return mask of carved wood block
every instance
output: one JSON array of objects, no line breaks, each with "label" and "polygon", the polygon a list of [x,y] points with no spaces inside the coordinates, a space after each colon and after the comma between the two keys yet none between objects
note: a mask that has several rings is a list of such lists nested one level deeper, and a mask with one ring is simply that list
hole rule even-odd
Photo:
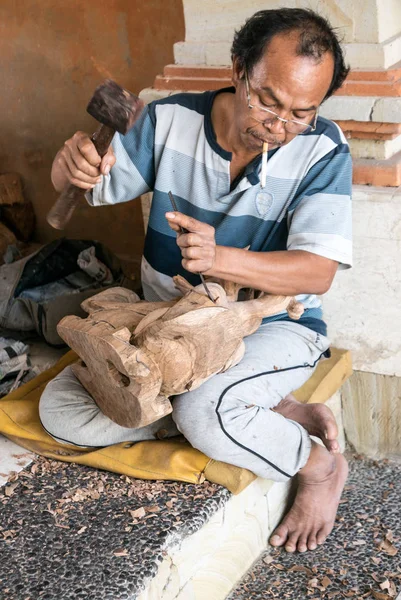
[{"label": "carved wood block", "polygon": [[[126,427],[142,427],[170,413],[172,409],[169,397],[196,388],[215,374],[226,370],[240,361],[244,352],[243,338],[256,330],[264,317],[287,309],[293,318],[299,318],[304,308],[291,297],[263,295],[256,299],[243,302],[231,302],[222,286],[216,283],[208,283],[209,288],[216,302],[212,302],[205,294],[202,286],[193,289],[183,278],[177,277],[175,283],[185,296],[169,302],[141,302],[133,292],[119,288],[112,288],[85,301],[82,306],[90,314],[85,320],[74,316],[65,317],[59,324],[58,333],[83,361],[73,366],[75,374],[93,397],[104,414],[117,423]],[[229,286],[230,298],[235,295],[233,287]]]}]

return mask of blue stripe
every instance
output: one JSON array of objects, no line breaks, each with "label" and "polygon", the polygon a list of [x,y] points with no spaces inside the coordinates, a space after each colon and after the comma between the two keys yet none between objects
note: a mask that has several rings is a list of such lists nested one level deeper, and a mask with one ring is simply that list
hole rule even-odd
[{"label": "blue stripe", "polygon": [[119,133],[121,142],[131,160],[150,189],[154,187],[155,178],[154,159],[153,161],[154,149],[155,129],[149,115],[147,108],[146,106],[143,113],[130,131],[124,136]]},{"label": "blue stripe", "polygon": [[323,117],[319,116],[317,120],[316,126],[316,130],[305,134],[300,134],[303,136],[318,136],[323,135],[327,137],[333,141],[336,145],[340,145],[344,143],[343,139],[339,130],[335,123]]},{"label": "blue stripe", "polygon": [[197,285],[201,283],[200,277],[187,271],[183,268],[181,263],[182,259],[180,248],[176,245],[176,237],[170,237],[153,230],[151,227],[148,227],[144,248],[144,256],[153,269],[161,273],[171,277],[178,275],[182,276],[193,285]]},{"label": "blue stripe", "polygon": [[315,164],[310,169],[298,188],[297,193],[288,210],[293,211],[305,196],[309,197],[317,193],[350,196],[352,188],[352,160],[350,155],[348,145],[344,145],[337,147],[327,154]]},{"label": "blue stripe", "polygon": [[297,323],[314,331],[322,335],[327,336],[327,327],[326,323],[322,319],[322,310],[315,308],[313,309],[306,309],[300,319],[296,320],[292,319],[286,314],[278,315],[270,317],[263,319],[262,324],[279,321],[289,322],[293,323]]},{"label": "blue stripe", "polygon": [[[192,204],[179,196],[175,196],[177,207],[179,211],[202,222],[206,223],[214,227],[216,231],[216,241],[218,245],[242,248],[250,245],[252,251],[285,250],[288,231],[286,220],[281,223],[270,220],[266,220],[248,215],[237,217],[201,208]],[[171,204],[167,194],[157,190],[154,194],[149,220],[149,226],[152,230],[168,238],[175,237],[175,233],[170,228],[164,214],[171,209]]]}]

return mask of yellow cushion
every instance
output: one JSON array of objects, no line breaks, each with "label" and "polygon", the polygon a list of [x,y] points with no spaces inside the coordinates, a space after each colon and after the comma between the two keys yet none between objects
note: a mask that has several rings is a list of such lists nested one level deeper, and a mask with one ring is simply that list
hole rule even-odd
[{"label": "yellow cushion", "polygon": [[[40,423],[38,407],[41,394],[47,383],[69,364],[77,360],[76,354],[70,350],[56,365],[0,400],[0,433],[25,448],[46,457],[81,464],[138,478],[156,480],[173,480],[194,483],[201,483],[206,479],[224,486],[236,495],[255,479],[255,475],[248,470],[212,460],[186,442],[175,439],[147,441],[135,443],[122,443],[95,450],[79,448],[71,445],[60,444],[47,434]],[[341,358],[347,351],[342,351],[342,355],[321,363],[309,382],[308,393],[316,395],[316,390],[320,390],[319,402],[337,385],[336,390],[350,374],[349,370],[350,360]],[[330,360],[336,374],[335,378],[330,377]]]},{"label": "yellow cushion", "polygon": [[331,359],[320,361],[313,375],[306,381],[304,385],[294,392],[295,397],[301,402],[306,403],[325,403],[342,385],[352,374],[352,359],[350,351],[342,349],[331,348]]}]

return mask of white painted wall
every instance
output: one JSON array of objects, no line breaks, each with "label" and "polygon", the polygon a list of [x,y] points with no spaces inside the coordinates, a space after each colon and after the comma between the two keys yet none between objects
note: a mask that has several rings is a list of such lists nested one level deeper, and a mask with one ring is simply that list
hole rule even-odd
[{"label": "white painted wall", "polygon": [[352,350],[354,369],[379,374],[401,376],[401,189],[360,186],[354,186],[353,201],[354,247],[354,266],[351,270],[338,272],[332,288],[323,298],[325,317],[329,327],[329,337],[335,346]]},{"label": "white painted wall", "polygon": [[346,50],[348,60],[353,68],[387,68],[399,60],[401,44],[401,0],[228,0],[183,0],[186,31],[185,41],[175,44],[175,60],[177,64],[193,64],[222,65],[230,63],[230,48],[235,29],[239,28],[254,12],[264,9],[285,7],[310,7],[328,18],[334,27],[339,28]]}]

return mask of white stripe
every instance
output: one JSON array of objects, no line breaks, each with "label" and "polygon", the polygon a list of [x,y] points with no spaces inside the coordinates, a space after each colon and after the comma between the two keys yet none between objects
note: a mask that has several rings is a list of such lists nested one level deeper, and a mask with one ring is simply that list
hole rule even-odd
[{"label": "white stripe", "polygon": [[304,305],[304,308],[317,308],[321,307],[322,304],[320,300],[316,295],[312,294],[302,294],[296,296],[296,300],[300,302]]},{"label": "white stripe", "polygon": [[[285,202],[292,199],[298,186],[298,182],[290,179],[285,180],[268,177],[265,190],[260,190],[260,186],[252,186],[247,177],[243,178],[237,188],[230,193],[229,188],[229,177],[223,177],[208,170],[201,164],[189,157],[167,149],[163,153],[155,185],[156,189],[166,193],[171,190],[177,195],[187,200],[190,204],[205,210],[228,214],[233,217],[252,216],[259,219],[264,218],[271,220],[277,220],[282,211]],[[261,216],[258,206],[258,197],[260,193],[267,198],[271,198],[271,205],[267,215]]]},{"label": "white stripe", "polygon": [[141,270],[141,277],[145,298],[148,301],[167,301],[182,295],[178,289],[176,288],[172,278],[157,271],[152,267],[144,257],[142,257]]},{"label": "white stripe", "polygon": [[115,204],[131,200],[148,191],[149,187],[133,163],[124,147],[118,134],[113,137],[112,145],[116,158],[116,163],[108,176],[102,176],[102,181],[96,185],[91,194],[86,195],[88,202],[94,206]]},{"label": "white stripe", "polygon": [[312,233],[321,233],[341,235],[350,241],[352,236],[351,209],[351,203],[349,195],[339,194],[316,193],[311,196],[304,196],[295,209],[288,213],[288,223],[291,235],[305,232]]},{"label": "white stripe", "polygon": [[230,163],[214,152],[207,142],[204,130],[204,116],[195,111],[179,105],[156,105],[156,118],[155,145],[165,146],[170,149],[191,157],[203,164],[208,168],[218,172],[229,173],[229,167]]},{"label": "white stripe", "polygon": [[301,250],[310,252],[342,263],[347,266],[352,266],[352,245],[351,241],[347,240],[340,236],[332,234],[312,233],[300,233],[298,234],[288,235],[287,250]]},{"label": "white stripe", "polygon": [[299,180],[303,179],[311,167],[332,150],[337,147],[336,143],[326,136],[322,135],[318,136],[313,135],[309,136],[298,136],[289,143],[283,146],[268,160],[267,167],[267,171],[268,175],[278,178]]}]

